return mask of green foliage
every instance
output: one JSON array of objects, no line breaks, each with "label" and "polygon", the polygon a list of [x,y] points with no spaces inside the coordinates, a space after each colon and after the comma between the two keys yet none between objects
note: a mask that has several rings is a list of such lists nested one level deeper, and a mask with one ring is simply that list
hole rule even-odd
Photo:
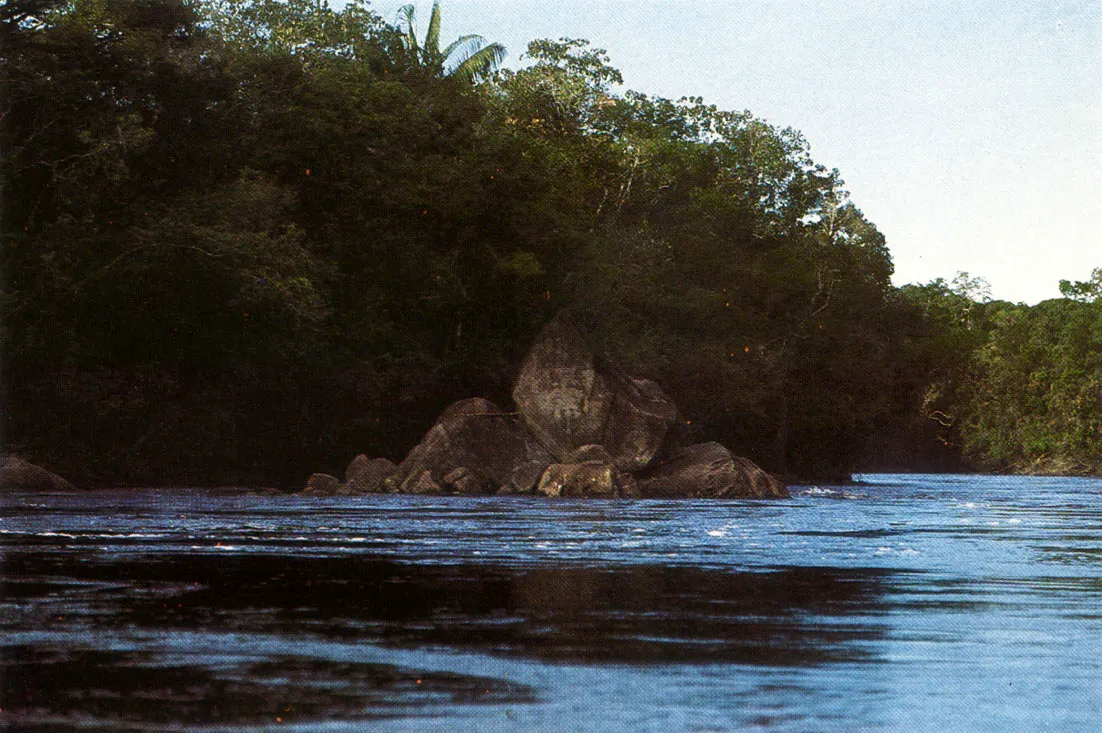
[{"label": "green foliage", "polygon": [[289,217],[290,192],[248,171],[239,180],[200,194],[188,193],[157,209],[126,231],[122,251],[103,266],[87,273],[74,287],[78,307],[91,314],[79,323],[77,333],[79,343],[99,342],[99,356],[114,364],[166,364],[227,368],[244,361],[254,363],[300,357],[318,343],[330,315],[322,279],[323,265],[303,247],[305,237]]},{"label": "green foliage", "polygon": [[1064,297],[1083,302],[1096,302],[1102,299],[1102,268],[1094,268],[1090,281],[1071,282],[1067,280],[1061,280],[1059,285],[1061,293]]},{"label": "green foliage", "polygon": [[872,380],[828,392],[819,384],[829,366],[839,377],[869,369],[878,338],[876,315],[888,287],[891,266],[882,237],[846,199],[837,175],[813,163],[802,137],[790,130],[777,130],[745,113],[723,112],[694,99],[673,101],[632,94],[616,98],[609,85],[619,79],[599,51],[589,52],[581,41],[532,46],[537,65],[501,78],[502,105],[517,129],[570,150],[576,166],[595,160],[589,193],[592,228],[567,283],[567,301],[620,359],[666,383],[686,413],[698,417],[706,432],[775,468],[806,474],[842,473],[854,459],[853,439],[867,429],[869,416],[854,406],[866,404]]},{"label": "green foliage", "polygon": [[[1066,298],[1047,301],[1032,307],[988,300],[986,284],[961,273],[950,286],[940,279],[924,286],[908,286],[901,292],[918,311],[915,315],[924,326],[903,357],[912,375],[919,375],[914,388],[924,390],[918,414],[936,424],[938,439],[962,451],[976,466],[1002,470],[1076,473],[1102,471],[1102,314],[1097,301]],[[1078,288],[1064,287],[1065,295],[1089,294],[1089,283],[1077,283]]]},{"label": "green foliage", "polygon": [[976,353],[978,375],[971,401],[966,445],[974,452],[995,465],[1016,469],[1081,473],[1102,471],[1102,303],[1062,299],[1046,301],[1032,308],[1017,306],[1000,313],[989,341]]},{"label": "green foliage", "polygon": [[379,17],[369,9],[363,0],[351,0],[338,11],[332,9],[326,0],[210,0],[199,5],[205,27],[211,31],[212,35],[238,54],[250,56],[280,54],[293,54],[305,67],[338,60],[354,60],[370,64],[385,63],[379,42],[394,41]]}]

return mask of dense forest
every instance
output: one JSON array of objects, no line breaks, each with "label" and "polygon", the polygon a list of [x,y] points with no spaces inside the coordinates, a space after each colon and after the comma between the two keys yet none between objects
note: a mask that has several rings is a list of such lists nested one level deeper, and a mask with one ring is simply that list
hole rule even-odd
[{"label": "dense forest", "polygon": [[990,300],[981,280],[967,276],[895,289],[886,239],[849,198],[839,173],[816,162],[800,133],[691,97],[673,101],[626,90],[605,52],[579,40],[534,40],[515,69],[496,69],[504,49],[467,36],[444,46],[435,12],[421,37],[411,15],[391,25],[358,1],[334,10],[321,0],[9,0],[0,12],[1,73],[3,446],[88,484],[246,484],[296,486],[319,466],[336,472],[358,451],[400,460],[449,401],[478,394],[505,404],[521,357],[543,323],[568,308],[608,358],[662,384],[692,421],[690,429],[789,477],[825,479],[864,469],[1102,472],[1102,268],[1087,281],[1061,283],[1064,297],[1030,306]]}]

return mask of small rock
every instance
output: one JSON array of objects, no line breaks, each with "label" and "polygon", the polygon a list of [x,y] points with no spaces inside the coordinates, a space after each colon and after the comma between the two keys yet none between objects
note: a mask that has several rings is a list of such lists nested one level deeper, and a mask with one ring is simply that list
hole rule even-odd
[{"label": "small rock", "polygon": [[476,495],[492,493],[494,487],[487,479],[476,471],[472,471],[466,467],[458,467],[443,477],[443,487],[446,492],[467,495]]},{"label": "small rock", "polygon": [[304,492],[312,494],[332,494],[337,493],[341,486],[340,480],[336,477],[329,474],[321,473],[314,473],[308,478]]},{"label": "small rock", "polygon": [[434,495],[443,493],[443,488],[433,479],[431,471],[426,469],[416,475],[402,484],[402,490],[407,493],[416,494],[427,494]]},{"label": "small rock", "polygon": [[629,476],[620,472],[612,465],[595,461],[585,463],[551,464],[544,473],[537,488],[537,492],[550,497],[579,498],[612,498],[625,495],[624,491],[634,492],[634,480]]},{"label": "small rock", "polygon": [[617,488],[620,497],[625,498],[641,498],[642,494],[635,478],[630,473],[617,472],[616,476]]}]

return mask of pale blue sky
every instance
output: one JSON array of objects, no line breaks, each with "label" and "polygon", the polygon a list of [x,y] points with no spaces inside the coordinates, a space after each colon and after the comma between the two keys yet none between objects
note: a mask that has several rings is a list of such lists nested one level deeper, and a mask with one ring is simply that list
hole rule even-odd
[{"label": "pale blue sky", "polygon": [[[613,65],[622,71],[627,88],[674,98],[693,94],[726,109],[746,109],[774,124],[802,130],[818,163],[839,169],[855,202],[886,236],[896,266],[895,284],[953,277],[960,269],[989,280],[995,298],[1033,303],[1058,295],[1059,279],[1087,280],[1093,267],[1102,267],[1102,0],[1056,1],[862,2],[767,0],[602,0],[555,2],[532,0],[443,0],[442,41],[473,32],[502,43],[510,50],[505,65],[516,65],[528,41],[537,38],[585,38],[608,51]],[[403,2],[380,0],[371,7],[390,22]],[[422,31],[431,9],[431,0],[416,2]]]}]

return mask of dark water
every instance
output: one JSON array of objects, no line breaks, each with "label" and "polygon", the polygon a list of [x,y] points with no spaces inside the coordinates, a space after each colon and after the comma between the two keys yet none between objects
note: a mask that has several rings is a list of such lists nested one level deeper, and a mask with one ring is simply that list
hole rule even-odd
[{"label": "dark water", "polygon": [[7,730],[299,730],[303,731],[646,730],[1099,730],[1102,726],[1102,480],[872,475],[853,487],[796,487],[794,500],[781,502],[623,502],[393,497],[314,498],[221,494],[182,490],[0,497],[3,584],[0,593],[0,728]]}]

